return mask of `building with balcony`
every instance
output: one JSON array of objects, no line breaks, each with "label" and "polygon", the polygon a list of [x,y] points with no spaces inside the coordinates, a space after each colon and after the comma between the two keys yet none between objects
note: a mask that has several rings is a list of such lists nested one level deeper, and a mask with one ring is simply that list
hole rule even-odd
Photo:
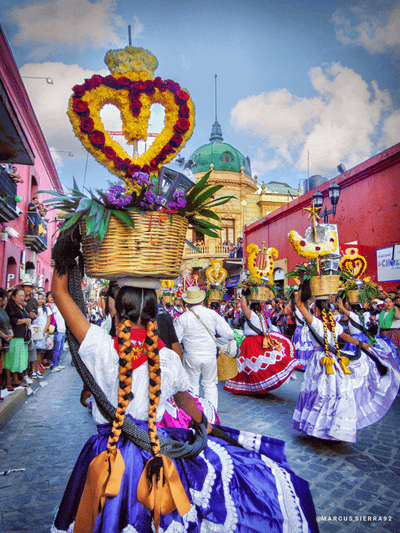
[{"label": "building with balcony", "polygon": [[222,230],[218,239],[209,237],[193,230],[188,230],[187,239],[198,247],[198,252],[186,244],[184,249],[182,272],[186,277],[193,270],[205,269],[210,265],[213,258],[223,259],[229,277],[235,277],[243,271],[243,254],[238,255],[235,248],[239,238],[243,238],[243,229],[245,225],[249,225],[298,197],[302,192],[281,182],[259,183],[257,176],[252,177],[249,157],[245,157],[238,149],[223,141],[222,128],[216,118],[212,127],[209,143],[199,147],[190,157],[193,172],[197,181],[207,172],[211,169],[211,175],[209,181],[211,185],[223,185],[217,196],[233,195],[234,199],[223,205],[214,209],[220,217]]},{"label": "building with balcony", "polygon": [[38,190],[58,190],[62,189],[50,152],[26,91],[10,48],[0,26],[0,287],[9,288],[27,278],[49,291],[52,276],[51,255],[51,246],[56,228],[55,213],[32,213],[28,205],[36,194],[41,202],[49,195],[38,194]]}]

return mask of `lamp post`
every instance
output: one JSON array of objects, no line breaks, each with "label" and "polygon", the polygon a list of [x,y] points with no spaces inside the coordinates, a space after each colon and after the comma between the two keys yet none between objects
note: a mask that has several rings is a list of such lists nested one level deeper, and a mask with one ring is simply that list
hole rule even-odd
[{"label": "lamp post", "polygon": [[27,76],[22,76],[23,79],[42,79],[46,80],[47,84],[53,85],[54,84],[53,80],[49,77],[45,77]]},{"label": "lamp post", "polygon": [[158,181],[158,186],[157,191],[158,195],[162,197],[162,205],[165,206],[172,197],[175,192],[181,192],[184,194],[196,183],[184,174],[174,170],[167,168],[163,166],[160,171]]},{"label": "lamp post", "polygon": [[73,157],[73,154],[69,151],[53,150],[55,149],[50,148],[50,151],[52,152],[61,153],[65,153],[69,155],[67,156]]},{"label": "lamp post", "polygon": [[[332,214],[335,215],[336,213],[336,207],[338,203],[340,196],[340,186],[333,182],[328,189],[328,196],[330,201],[332,205],[332,209],[328,210],[325,208],[324,212],[320,213],[320,216],[323,216],[325,225],[328,223],[328,215]],[[322,208],[323,203],[324,201],[324,197],[320,191],[317,191],[312,197],[314,204],[315,208]]]}]

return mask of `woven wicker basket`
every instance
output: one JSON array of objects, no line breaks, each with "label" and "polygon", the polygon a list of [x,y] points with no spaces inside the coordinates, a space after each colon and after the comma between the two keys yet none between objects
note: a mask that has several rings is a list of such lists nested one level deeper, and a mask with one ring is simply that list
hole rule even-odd
[{"label": "woven wicker basket", "polygon": [[224,296],[224,295],[223,291],[217,290],[211,290],[209,296],[208,295],[208,300],[209,302],[214,301],[218,301],[223,300]]},{"label": "woven wicker basket", "polygon": [[267,287],[256,287],[252,294],[251,294],[246,298],[251,301],[265,301],[269,299],[274,297],[272,291]]},{"label": "woven wicker basket", "polygon": [[360,303],[360,294],[359,290],[350,290],[347,292],[347,296],[349,303],[354,303],[352,304]]},{"label": "woven wicker basket", "polygon": [[340,282],[340,277],[341,276],[337,275],[325,276],[314,276],[310,282],[311,291],[314,298],[319,299],[327,299],[330,295],[334,295],[338,293]]},{"label": "woven wicker basket", "polygon": [[107,279],[114,279],[127,276],[136,277],[151,277],[159,279],[174,279],[179,275],[188,223],[187,219],[175,214],[169,215],[156,212],[150,212],[143,214],[134,212],[129,213],[135,224],[135,228],[130,227],[111,216],[109,226],[105,237],[100,247],[96,249],[96,242],[92,235],[86,235],[86,223],[84,219],[80,224],[86,273],[89,277]]}]

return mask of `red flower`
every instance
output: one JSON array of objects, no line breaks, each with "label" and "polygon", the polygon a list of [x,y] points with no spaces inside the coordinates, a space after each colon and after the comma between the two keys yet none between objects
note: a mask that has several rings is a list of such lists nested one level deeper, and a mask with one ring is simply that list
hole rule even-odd
[{"label": "red flower", "polygon": [[122,169],[124,163],[122,159],[119,157],[115,157],[114,160],[114,166],[118,169]]},{"label": "red flower", "polygon": [[128,168],[131,164],[131,160],[129,158],[125,158],[123,161],[123,166],[125,169],[129,169]]},{"label": "red flower", "polygon": [[76,113],[81,116],[87,116],[89,113],[89,111],[87,103],[82,100],[78,98],[74,98],[73,101],[72,107],[75,112]]},{"label": "red flower", "polygon": [[143,104],[139,101],[141,100],[132,100],[130,105],[130,109],[131,109],[133,115],[137,116],[140,112],[142,105]]},{"label": "red flower", "polygon": [[178,104],[183,103],[188,101],[189,97],[188,93],[185,91],[180,89],[176,91],[175,95],[176,103]]},{"label": "red flower", "polygon": [[182,136],[178,134],[174,134],[170,140],[170,144],[174,147],[179,147],[181,143],[182,145],[183,140]]},{"label": "red flower", "polygon": [[163,85],[163,83],[160,77],[156,77],[153,82],[154,83],[154,87],[158,89],[161,89]]},{"label": "red flower", "polygon": [[182,133],[188,130],[190,126],[190,123],[188,119],[184,118],[180,118],[176,123],[174,126],[175,131],[178,133]]},{"label": "red flower", "polygon": [[130,79],[126,77],[121,77],[116,80],[116,81],[119,86],[123,87],[127,87],[132,83]]},{"label": "red flower", "polygon": [[322,249],[318,246],[316,246],[315,249],[316,251],[320,251],[318,250]]},{"label": "red flower", "polygon": [[138,165],[132,164],[128,167],[127,172],[131,177],[135,172],[139,172],[141,169],[142,168]]},{"label": "red flower", "polygon": [[142,172],[149,174],[150,170],[150,166],[148,165],[143,165],[142,170]]},{"label": "red flower", "polygon": [[166,87],[173,92],[175,92],[179,90],[180,88],[179,84],[175,82],[172,80],[167,80],[164,82]]},{"label": "red flower", "polygon": [[84,85],[86,89],[86,90],[90,90],[96,87],[93,80],[91,79],[85,79],[85,83]]},{"label": "red flower", "polygon": [[150,169],[151,171],[155,171],[158,170],[159,162],[159,161],[158,157],[157,157],[150,161]]},{"label": "red flower", "polygon": [[133,86],[131,86],[129,90],[129,96],[132,100],[136,100],[140,97],[141,91],[135,87]]},{"label": "red flower", "polygon": [[108,83],[108,84],[115,85],[117,81],[115,77],[111,75],[109,75],[104,78],[104,81]]},{"label": "red flower", "polygon": [[146,93],[150,94],[154,93],[155,90],[153,80],[146,80],[144,83],[144,89]]},{"label": "red flower", "polygon": [[145,87],[143,81],[141,80],[134,82],[133,86],[137,89],[141,91],[143,91]]},{"label": "red flower", "polygon": [[181,105],[179,109],[179,116],[184,118],[188,118],[190,113],[189,107],[185,104],[183,105]]},{"label": "red flower", "polygon": [[81,97],[85,94],[86,90],[84,86],[85,85],[75,85],[72,89],[76,96],[80,98]]},{"label": "red flower", "polygon": [[81,131],[85,133],[88,133],[93,130],[94,124],[94,123],[91,117],[83,117],[81,118],[80,127]]},{"label": "red flower", "polygon": [[98,130],[94,130],[89,134],[89,139],[92,145],[97,148],[102,148],[104,145],[105,141],[105,137],[104,133]]},{"label": "red flower", "polygon": [[300,245],[303,246],[307,245],[306,244],[306,241],[302,240],[301,242],[300,240]]},{"label": "red flower", "polygon": [[103,77],[100,75],[94,74],[96,75],[93,75],[91,79],[92,79],[93,82],[95,87],[96,87],[100,86],[103,82]]},{"label": "red flower", "polygon": [[108,146],[104,146],[102,149],[102,151],[106,156],[108,158],[112,160],[116,158],[116,153],[114,149]]}]

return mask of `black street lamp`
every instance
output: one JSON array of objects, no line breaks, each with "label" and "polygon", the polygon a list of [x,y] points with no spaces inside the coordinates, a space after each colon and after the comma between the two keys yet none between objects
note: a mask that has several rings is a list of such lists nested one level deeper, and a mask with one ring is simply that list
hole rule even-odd
[{"label": "black street lamp", "polygon": [[[333,182],[328,189],[328,196],[330,201],[332,205],[332,209],[328,210],[325,208],[324,212],[320,213],[320,217],[324,217],[324,223],[327,224],[328,222],[328,215],[331,214],[336,215],[336,207],[338,203],[340,196],[340,186]],[[320,191],[317,191],[312,197],[314,204],[315,208],[322,208],[324,200],[324,197]]]}]

